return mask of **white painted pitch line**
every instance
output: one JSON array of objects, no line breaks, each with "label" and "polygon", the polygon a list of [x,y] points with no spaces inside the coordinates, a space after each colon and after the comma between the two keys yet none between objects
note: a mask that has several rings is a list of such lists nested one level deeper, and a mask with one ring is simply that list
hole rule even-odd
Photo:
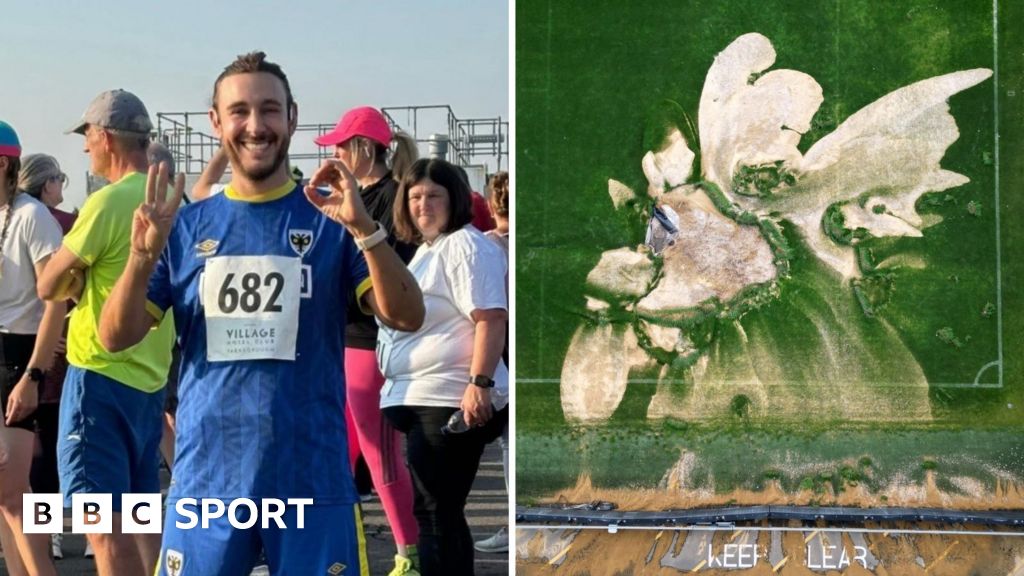
[{"label": "white painted pitch line", "polygon": [[1001,265],[1000,214],[999,196],[1000,188],[999,99],[998,33],[998,0],[993,0],[993,84],[994,106],[994,127],[995,199],[996,258],[997,308],[997,338],[999,369],[999,382],[1001,387],[1004,381],[1003,331],[1002,326],[1003,307],[1002,300]]},{"label": "white painted pitch line", "polygon": [[[955,388],[1002,388],[1001,384],[950,383],[929,383],[932,387]],[[686,384],[686,381],[678,380],[662,380],[646,378],[628,379],[626,384],[666,384],[670,385],[677,384]],[[557,384],[561,383],[561,378],[517,378],[514,384]],[[877,388],[905,388],[910,384],[866,382],[860,382],[856,384]],[[739,382],[723,381],[715,384],[726,385],[746,385],[746,382]],[[767,388],[784,386],[787,384],[766,384]]]}]

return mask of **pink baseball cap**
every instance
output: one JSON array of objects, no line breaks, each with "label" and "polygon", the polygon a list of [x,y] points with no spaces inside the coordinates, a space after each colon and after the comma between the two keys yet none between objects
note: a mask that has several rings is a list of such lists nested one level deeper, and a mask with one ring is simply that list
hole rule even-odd
[{"label": "pink baseball cap", "polygon": [[344,143],[356,135],[368,138],[385,146],[389,146],[393,135],[385,118],[377,109],[370,107],[357,107],[346,112],[336,126],[331,132],[314,139],[315,143],[320,146],[333,146]]}]

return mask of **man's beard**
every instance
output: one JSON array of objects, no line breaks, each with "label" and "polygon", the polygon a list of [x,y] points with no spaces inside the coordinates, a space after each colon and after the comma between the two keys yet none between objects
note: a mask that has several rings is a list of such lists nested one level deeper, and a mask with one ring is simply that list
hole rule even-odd
[{"label": "man's beard", "polygon": [[[237,170],[240,175],[253,182],[262,182],[269,178],[287,161],[290,142],[290,136],[286,133],[275,140],[280,144],[276,155],[271,163],[265,166],[258,167],[253,170],[247,169],[241,160],[239,150],[243,145],[234,143],[224,147],[227,152],[233,170]],[[268,144],[273,144],[273,141],[268,141]]]}]

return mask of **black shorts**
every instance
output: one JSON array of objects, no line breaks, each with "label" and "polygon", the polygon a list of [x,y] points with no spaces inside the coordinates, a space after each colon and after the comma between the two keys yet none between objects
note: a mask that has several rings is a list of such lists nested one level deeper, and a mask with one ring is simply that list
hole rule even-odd
[{"label": "black shorts", "polygon": [[[0,418],[6,411],[9,397],[25,372],[35,345],[36,335],[0,333]],[[35,432],[35,411],[23,419],[8,426]]]}]

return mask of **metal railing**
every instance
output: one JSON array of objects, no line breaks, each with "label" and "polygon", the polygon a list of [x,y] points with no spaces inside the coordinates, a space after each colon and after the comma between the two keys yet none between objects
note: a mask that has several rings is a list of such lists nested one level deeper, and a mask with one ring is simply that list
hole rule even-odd
[{"label": "metal railing", "polygon": [[187,174],[200,173],[220,146],[219,139],[198,129],[197,126],[208,126],[209,122],[207,113],[181,112],[179,113],[158,113],[155,139],[166,146],[174,159],[177,171]]},{"label": "metal railing", "polygon": [[[441,134],[446,136],[451,152],[449,160],[461,166],[475,165],[481,156],[493,157],[496,161],[496,170],[500,170],[508,164],[508,140],[509,122],[498,117],[488,118],[459,119],[448,105],[429,105],[427,106],[387,107],[381,110],[393,129],[402,129],[411,134],[419,144],[429,145],[434,142],[433,134]],[[420,127],[424,121],[423,116],[427,116],[427,121],[434,120],[431,136],[423,137]],[[396,117],[405,114],[405,123],[401,122]],[[436,129],[443,126],[443,132]]]},{"label": "metal railing", "polygon": [[[439,140],[447,141],[448,160],[458,165],[486,173],[507,168],[509,155],[508,144],[509,122],[498,117],[486,118],[459,119],[448,105],[430,105],[426,106],[388,107],[381,110],[392,129],[405,131],[415,139],[423,157],[426,149]],[[155,139],[163,143],[172,154],[178,171],[187,174],[200,174],[220,145],[220,140],[199,128],[209,126],[208,114],[204,112],[164,112],[157,114]],[[292,143],[305,142],[334,130],[334,123],[298,124]],[[292,146],[289,156],[292,161],[311,160],[317,163],[334,152],[328,148],[317,148],[304,152],[301,146]],[[492,170],[490,164],[492,160],[496,164]]]}]

